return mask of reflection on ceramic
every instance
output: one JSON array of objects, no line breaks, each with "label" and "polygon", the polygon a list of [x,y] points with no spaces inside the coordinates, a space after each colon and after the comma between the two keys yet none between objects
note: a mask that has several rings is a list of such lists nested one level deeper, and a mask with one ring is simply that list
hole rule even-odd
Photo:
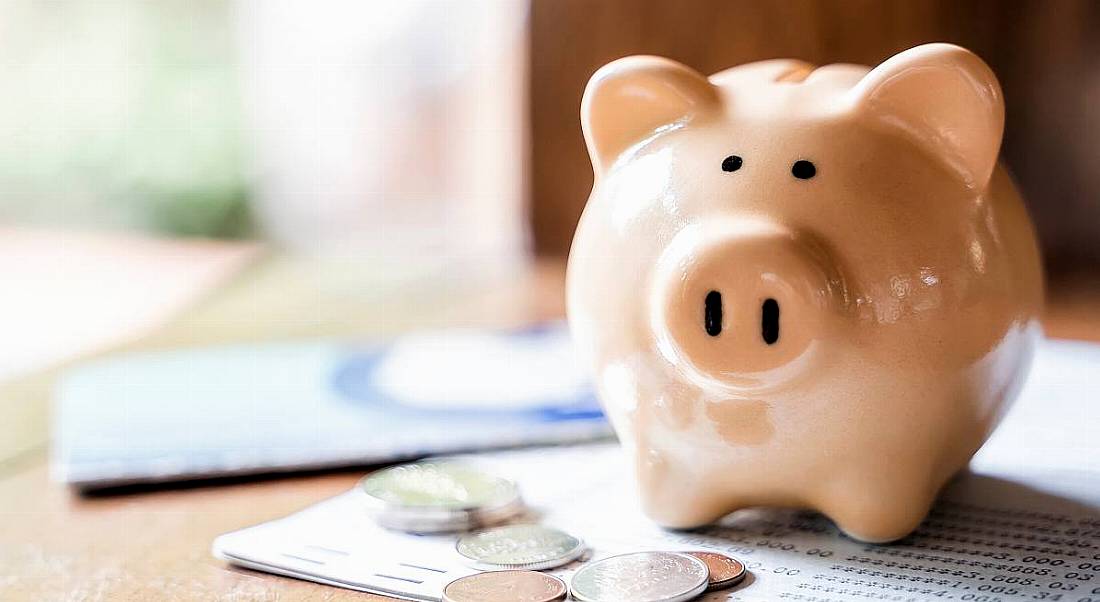
[{"label": "reflection on ceramic", "polygon": [[670,59],[630,56],[598,70],[583,97],[582,122],[597,180],[573,243],[568,276],[568,315],[581,352],[595,373],[602,402],[634,464],[643,505],[654,520],[669,527],[695,527],[743,507],[762,505],[806,507],[823,511],[851,536],[871,542],[905,537],[924,517],[937,491],[967,462],[993,429],[1025,378],[1036,339],[1042,300],[1042,276],[1033,228],[1013,183],[997,161],[1004,120],[1003,98],[995,76],[979,58],[960,47],[934,43],[903,52],[874,69],[851,65],[814,66],[789,59],[748,64],[706,77]]}]

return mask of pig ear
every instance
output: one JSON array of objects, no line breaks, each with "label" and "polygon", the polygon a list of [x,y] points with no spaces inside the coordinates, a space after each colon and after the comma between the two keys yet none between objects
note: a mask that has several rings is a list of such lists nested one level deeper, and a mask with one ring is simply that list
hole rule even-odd
[{"label": "pig ear", "polygon": [[712,110],[718,106],[718,92],[703,75],[675,61],[653,56],[634,56],[617,60],[598,70],[589,81],[583,97],[581,110],[582,128],[594,168],[598,175],[607,170],[624,150],[645,138],[661,127],[689,121],[698,115]]},{"label": "pig ear", "polygon": [[1004,106],[1001,88],[991,69],[979,58],[968,50],[949,44],[937,43],[919,46],[896,55],[869,72],[852,90],[858,109],[884,124],[901,129],[945,159],[973,188],[982,188],[987,184],[996,165],[1004,128]]}]

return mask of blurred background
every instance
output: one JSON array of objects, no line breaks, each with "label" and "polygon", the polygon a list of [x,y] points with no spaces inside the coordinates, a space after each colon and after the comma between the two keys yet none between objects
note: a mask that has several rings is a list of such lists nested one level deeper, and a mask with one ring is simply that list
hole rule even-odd
[{"label": "blurred background", "polygon": [[[396,2],[245,0],[0,0],[0,284],[1,378],[144,336],[173,317],[188,316],[158,339],[160,346],[311,335],[391,332],[434,323],[523,320],[535,313],[560,315],[560,271],[593,178],[577,120],[580,97],[591,72],[612,59],[636,53],[667,55],[707,74],[743,62],[778,57],[874,65],[902,49],[932,40],[968,46],[990,63],[1002,80],[1009,106],[1003,156],[1019,181],[1039,230],[1053,298],[1100,283],[1100,3],[1087,0],[1028,1],[726,0],[404,0]],[[43,404],[8,400],[5,410],[41,424]],[[469,314],[455,308],[470,290],[500,290],[505,284],[521,292],[472,298]],[[523,281],[533,271],[555,276]]]},{"label": "blurred background", "polygon": [[563,256],[590,186],[591,172],[580,135],[577,112],[585,80],[604,62],[632,53],[666,54],[707,74],[746,61],[790,56],[822,64],[839,61],[872,64],[915,44],[939,40],[959,43],[981,54],[1002,78],[1009,110],[1004,156],[1023,187],[1040,232],[1051,277],[1094,274],[1100,259],[1100,173],[1093,167],[1100,162],[1100,5],[1086,0],[1028,1],[811,1],[499,0],[299,3],[274,0],[2,0],[0,9],[0,220],[39,227],[138,231],[155,236],[261,240],[306,252],[432,253],[465,259],[528,254]]},{"label": "blurred background", "polygon": [[[0,85],[0,210],[8,222],[140,230],[151,234],[224,238],[264,237],[282,245],[311,251],[349,244],[378,247],[413,246],[514,249],[523,242],[519,215],[522,149],[526,6],[503,0],[309,3],[217,0],[117,0],[71,1],[5,0],[0,6],[0,49],[4,68]],[[481,237],[466,236],[470,228],[485,228]]]}]

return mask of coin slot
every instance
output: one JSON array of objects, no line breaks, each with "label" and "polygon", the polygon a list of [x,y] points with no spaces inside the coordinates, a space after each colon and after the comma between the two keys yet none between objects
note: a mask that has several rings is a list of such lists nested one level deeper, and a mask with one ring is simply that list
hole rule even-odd
[{"label": "coin slot", "polygon": [[720,292],[712,290],[706,295],[704,303],[704,326],[706,331],[709,336],[714,337],[718,336],[722,330],[723,312],[722,301],[722,297]]},{"label": "coin slot", "polygon": [[761,334],[763,339],[766,344],[771,345],[777,342],[779,338],[780,330],[779,320],[780,316],[780,310],[778,302],[771,298],[767,298],[762,305],[761,316]]}]

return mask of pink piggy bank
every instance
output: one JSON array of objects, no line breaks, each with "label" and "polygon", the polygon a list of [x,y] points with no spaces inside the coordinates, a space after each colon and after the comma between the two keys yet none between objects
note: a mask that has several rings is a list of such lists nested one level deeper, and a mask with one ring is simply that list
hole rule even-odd
[{"label": "pink piggy bank", "polygon": [[575,340],[593,372],[600,398],[630,459],[645,512],[659,524],[679,529],[700,526],[746,506],[816,508],[853,538],[870,542],[892,541],[910,533],[923,519],[942,486],[967,463],[997,424],[1025,377],[1039,333],[1043,278],[1033,228],[1013,182],[997,162],[1004,121],[1002,92],[991,69],[967,49],[932,43],[900,53],[874,69],[842,64],[817,67],[793,60],[772,60],[735,67],[708,78],[668,59],[641,56],[617,60],[595,73],[583,97],[582,125],[597,178],[573,242],[568,271],[568,314]]}]

